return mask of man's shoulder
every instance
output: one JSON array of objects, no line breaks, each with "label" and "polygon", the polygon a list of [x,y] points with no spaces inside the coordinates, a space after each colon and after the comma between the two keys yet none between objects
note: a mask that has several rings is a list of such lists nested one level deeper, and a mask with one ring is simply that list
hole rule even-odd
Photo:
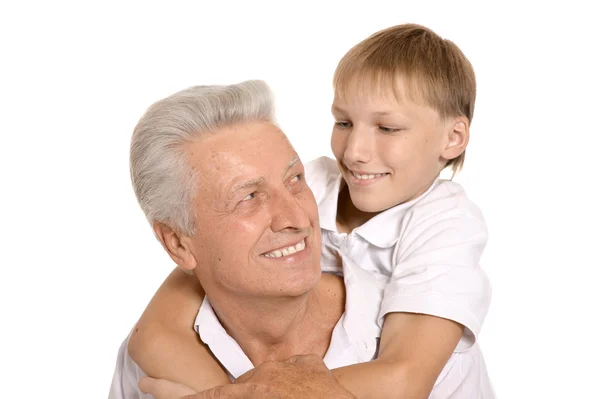
[{"label": "man's shoulder", "polygon": [[337,275],[328,273],[322,273],[321,279],[318,287],[322,303],[326,303],[328,314],[331,318],[332,325],[335,325],[345,311],[346,303],[345,299],[346,297],[346,289],[343,278]]}]

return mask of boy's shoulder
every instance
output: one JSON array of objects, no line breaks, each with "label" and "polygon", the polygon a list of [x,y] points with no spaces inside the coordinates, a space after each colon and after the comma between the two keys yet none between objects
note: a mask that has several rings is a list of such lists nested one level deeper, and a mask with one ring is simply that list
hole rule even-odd
[{"label": "boy's shoulder", "polygon": [[[479,207],[467,197],[465,190],[460,184],[446,180],[439,180],[407,211],[398,227],[398,238],[395,244],[393,259],[393,264],[396,265],[404,261],[410,256],[429,252],[434,256],[446,262],[452,261],[452,256],[457,255],[461,259],[479,259],[488,239],[488,231],[485,219]],[[454,248],[448,253],[441,250],[444,248]]]},{"label": "boy's shoulder", "polygon": [[485,224],[484,216],[480,209],[467,195],[462,185],[453,181],[440,179],[435,183],[433,187],[420,198],[411,209],[410,213],[413,219],[430,218],[436,216],[443,219],[448,218],[470,218],[478,220]]},{"label": "boy's shoulder", "polygon": [[338,176],[340,172],[336,160],[331,158],[327,156],[322,156],[305,163],[305,171],[308,178],[318,177],[318,176],[322,177],[332,175]]},{"label": "boy's shoulder", "polygon": [[326,156],[321,156],[305,164],[305,174],[306,182],[313,192],[313,193],[318,204],[326,194],[328,192],[332,190],[340,175],[340,172],[336,160],[333,159]]}]

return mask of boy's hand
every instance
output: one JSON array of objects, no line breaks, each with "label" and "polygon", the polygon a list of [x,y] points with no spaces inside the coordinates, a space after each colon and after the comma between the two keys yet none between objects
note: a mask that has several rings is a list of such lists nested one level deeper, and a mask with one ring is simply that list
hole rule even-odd
[{"label": "boy's hand", "polygon": [[[232,384],[217,387],[200,393],[190,394],[185,391],[188,387],[162,380],[153,380],[152,384],[156,383],[152,390],[146,391],[153,394],[157,399],[175,399],[177,393],[181,392],[186,395],[185,399],[235,399],[272,398],[276,399],[317,398],[346,399],[357,399],[341,386],[319,356],[313,355],[302,355],[293,357],[283,362],[267,362],[241,376]],[[146,383],[150,381],[144,379],[144,388],[151,388]]]}]

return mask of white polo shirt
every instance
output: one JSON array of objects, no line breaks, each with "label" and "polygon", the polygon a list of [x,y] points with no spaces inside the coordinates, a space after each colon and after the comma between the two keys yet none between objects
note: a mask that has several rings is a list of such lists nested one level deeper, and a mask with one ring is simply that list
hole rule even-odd
[{"label": "white polo shirt", "polygon": [[[346,288],[346,310],[337,323],[332,333],[332,338],[324,362],[331,369],[372,360],[376,353],[381,330],[377,324],[377,317],[381,302],[384,285],[374,276],[355,266],[350,262],[344,268],[344,276]],[[228,373],[232,381],[255,367],[237,343],[225,330],[212,309],[209,300],[205,297],[197,315],[194,326],[202,341],[206,344]],[[137,385],[141,377],[146,375],[137,364],[132,360],[127,351],[129,336],[120,347],[115,371],[108,399],[151,399],[152,395],[142,394]]]},{"label": "white polo shirt", "polygon": [[[436,381],[429,399],[495,399],[480,349],[475,340],[489,306],[490,290],[488,280],[478,264],[487,236],[482,216],[476,206],[469,202],[460,186],[452,182],[438,181],[421,197],[383,212],[349,234],[338,233],[335,223],[338,193],[343,183],[335,161],[327,158],[320,158],[306,165],[307,180],[318,202],[323,236],[322,267],[324,271],[343,274],[346,288],[346,305],[345,312],[335,327],[324,361],[330,369],[372,360],[376,357],[383,315],[399,311],[425,313],[454,320],[466,326],[468,330]],[[195,322],[196,331],[228,372],[231,378],[236,378],[254,367],[237,343],[225,331],[205,297]],[[137,383],[144,373],[126,353],[128,338],[120,348],[117,364],[109,399],[151,398],[138,390]]]},{"label": "white polo shirt", "polygon": [[[373,360],[377,354],[378,343],[381,332],[378,318],[386,284],[378,275],[364,270],[342,254],[342,268],[346,290],[346,301],[345,312],[334,328],[329,347],[323,359],[328,368],[332,369]],[[479,347],[476,343],[463,351],[454,353],[440,374],[429,397],[431,399],[494,399],[495,396],[488,377],[486,367]],[[196,319],[195,328],[203,342],[208,345],[212,352],[229,374],[232,380],[237,378],[254,367],[250,360],[232,337],[228,335],[216,316],[210,304],[209,300],[205,298]]]},{"label": "white polo shirt", "polygon": [[478,263],[488,238],[484,219],[478,207],[471,202],[460,185],[450,181],[438,180],[420,197],[382,212],[348,234],[338,232],[336,222],[338,195],[345,184],[335,160],[322,156],[306,165],[306,178],[318,204],[323,245],[321,262],[323,271],[339,273],[341,269],[339,254],[346,256],[361,268],[386,282],[378,321],[381,328],[385,314],[392,312],[404,312],[428,314],[456,321],[467,328],[456,351],[466,350],[475,342],[488,310],[491,297],[491,288],[486,274]]},{"label": "white polo shirt", "polygon": [[[325,364],[331,369],[368,361],[376,357],[379,339],[381,332],[378,321],[378,317],[386,283],[376,275],[365,271],[343,255],[342,259],[346,293],[346,303],[345,312],[334,328],[328,350],[324,358]],[[429,399],[495,399],[479,347],[476,343],[466,350],[454,353],[438,377]],[[254,367],[248,358],[233,338],[229,336],[218,320],[208,300],[205,297],[195,321],[195,329],[233,380]],[[141,393],[137,385],[138,381],[145,374],[130,357],[127,352],[128,337],[120,347],[115,371],[108,399],[152,399],[151,395]]]}]

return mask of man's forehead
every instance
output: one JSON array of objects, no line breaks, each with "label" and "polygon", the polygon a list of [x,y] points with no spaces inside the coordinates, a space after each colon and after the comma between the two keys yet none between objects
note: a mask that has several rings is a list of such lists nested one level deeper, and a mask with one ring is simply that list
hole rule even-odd
[{"label": "man's forehead", "polygon": [[189,161],[194,172],[202,176],[199,182],[206,189],[212,187],[217,191],[229,191],[236,185],[244,184],[249,181],[259,181],[266,182],[267,180],[283,178],[289,169],[298,163],[299,159],[297,154],[283,133],[278,129],[262,134],[245,134],[239,131],[222,134],[217,133],[212,136],[193,143],[189,148]]},{"label": "man's forehead", "polygon": [[250,158],[262,154],[269,153],[278,154],[293,153],[294,151],[284,133],[276,126],[271,123],[265,122],[254,122],[252,123],[235,125],[222,128],[213,133],[208,134],[200,139],[190,142],[187,148],[190,160],[198,165],[204,161],[209,161],[213,163],[219,160],[224,161],[232,161],[238,158]]},{"label": "man's forehead", "polygon": [[283,178],[286,172],[299,162],[299,156],[292,150],[289,155],[268,157],[252,158],[229,156],[232,154],[226,154],[229,158],[226,168],[219,171],[223,176],[226,171],[230,181],[239,181],[263,178],[268,178],[270,174],[271,176]]}]

